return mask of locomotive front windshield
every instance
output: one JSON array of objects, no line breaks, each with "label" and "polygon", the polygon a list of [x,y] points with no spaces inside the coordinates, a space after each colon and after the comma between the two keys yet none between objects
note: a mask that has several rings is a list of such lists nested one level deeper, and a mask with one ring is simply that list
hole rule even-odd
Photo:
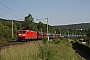
[{"label": "locomotive front windshield", "polygon": [[27,32],[25,31],[19,31],[20,34],[25,34]]}]

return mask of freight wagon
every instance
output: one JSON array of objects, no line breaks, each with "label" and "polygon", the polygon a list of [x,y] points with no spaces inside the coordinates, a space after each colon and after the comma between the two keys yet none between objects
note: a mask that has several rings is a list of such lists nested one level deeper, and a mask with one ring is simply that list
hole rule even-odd
[{"label": "freight wagon", "polygon": [[[38,39],[47,38],[47,33],[43,32],[39,32],[30,30],[19,30],[18,33],[18,39],[19,41],[26,40]],[[56,34],[48,33],[48,37],[51,39],[57,37],[61,37],[61,35],[60,34]],[[66,37],[66,36],[67,35],[63,36]]]}]

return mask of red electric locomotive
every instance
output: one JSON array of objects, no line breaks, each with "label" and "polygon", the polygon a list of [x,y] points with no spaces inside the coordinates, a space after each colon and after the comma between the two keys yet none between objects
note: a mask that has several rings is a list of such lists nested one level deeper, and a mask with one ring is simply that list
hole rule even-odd
[{"label": "red electric locomotive", "polygon": [[18,39],[20,40],[23,39],[21,40],[26,39],[37,39],[37,32],[29,30],[19,30],[18,33]]}]

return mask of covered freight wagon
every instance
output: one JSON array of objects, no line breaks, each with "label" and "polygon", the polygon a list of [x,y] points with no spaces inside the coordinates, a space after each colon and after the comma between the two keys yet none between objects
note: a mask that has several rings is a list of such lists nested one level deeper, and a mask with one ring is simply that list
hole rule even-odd
[{"label": "covered freight wagon", "polygon": [[42,32],[37,32],[37,39],[41,39],[44,38],[44,33]]}]

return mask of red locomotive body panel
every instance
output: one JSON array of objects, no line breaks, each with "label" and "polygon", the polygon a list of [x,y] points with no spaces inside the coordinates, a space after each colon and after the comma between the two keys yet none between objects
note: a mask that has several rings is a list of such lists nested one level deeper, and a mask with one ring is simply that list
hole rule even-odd
[{"label": "red locomotive body panel", "polygon": [[19,30],[18,35],[18,39],[37,39],[37,32],[28,30]]}]

